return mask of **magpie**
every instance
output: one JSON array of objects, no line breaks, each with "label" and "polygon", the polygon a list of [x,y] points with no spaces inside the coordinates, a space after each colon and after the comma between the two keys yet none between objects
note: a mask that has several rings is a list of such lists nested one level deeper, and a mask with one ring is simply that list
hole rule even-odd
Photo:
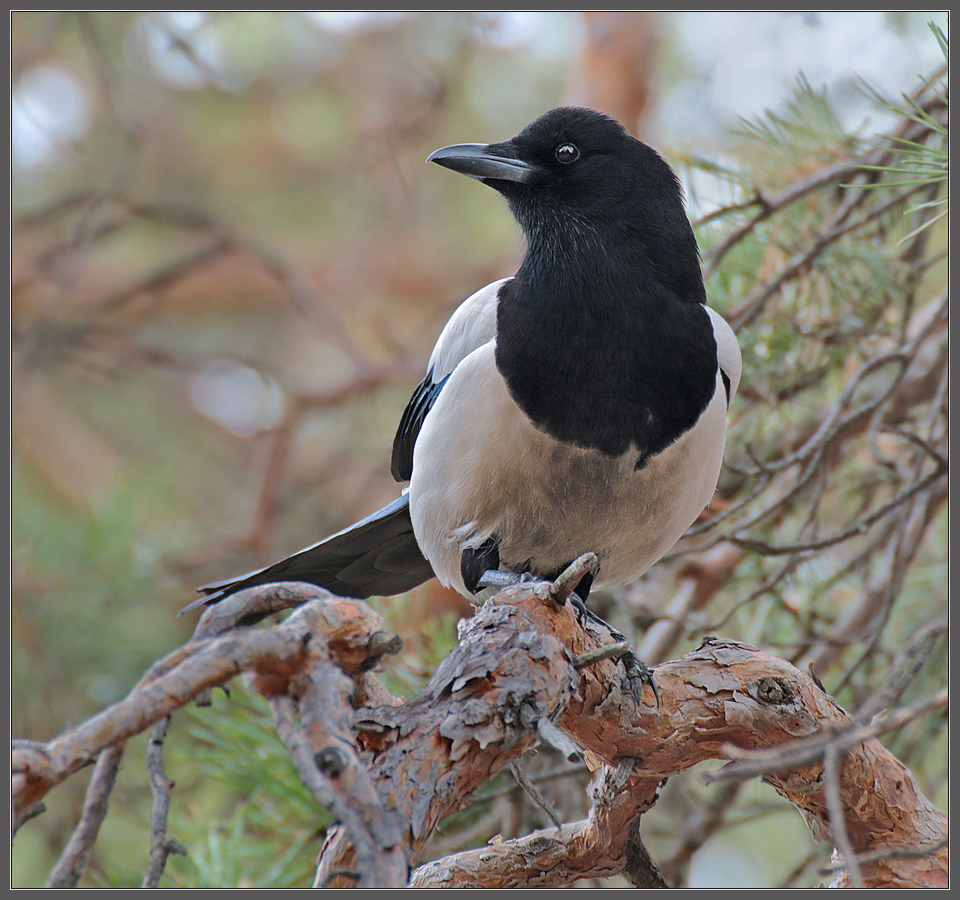
[{"label": "magpie", "polygon": [[738,387],[742,364],[735,334],[723,318],[708,307],[696,240],[685,210],[681,184],[667,162],[613,119],[586,108],[560,108],[547,112],[506,143],[449,145],[430,154],[428,161],[483,182],[501,194],[526,237],[526,253],[516,274],[480,289],[461,304],[441,332],[423,378],[405,409],[393,444],[392,475],[408,485],[398,499],[347,529],[264,569],[199,588],[205,595],[181,611],[212,603],[240,589],[275,581],[307,581],[340,595],[362,598],[406,592],[433,576],[468,597],[498,580],[496,572],[554,580],[572,561],[591,551],[600,564],[575,587],[581,602],[592,588],[634,581],[670,549],[709,503],[717,484],[724,450],[727,408]]}]

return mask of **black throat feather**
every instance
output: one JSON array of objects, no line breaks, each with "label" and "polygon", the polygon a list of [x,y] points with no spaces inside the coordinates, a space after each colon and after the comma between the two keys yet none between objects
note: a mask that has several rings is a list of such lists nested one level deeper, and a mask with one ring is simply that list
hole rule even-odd
[{"label": "black throat feather", "polygon": [[716,391],[717,352],[695,249],[691,262],[689,248],[654,247],[635,233],[616,234],[613,223],[608,227],[570,219],[552,221],[529,208],[513,210],[528,236],[529,250],[516,277],[501,288],[498,303],[496,362],[515,401],[537,427],[563,442],[616,457],[634,449],[639,468],[693,426]]}]

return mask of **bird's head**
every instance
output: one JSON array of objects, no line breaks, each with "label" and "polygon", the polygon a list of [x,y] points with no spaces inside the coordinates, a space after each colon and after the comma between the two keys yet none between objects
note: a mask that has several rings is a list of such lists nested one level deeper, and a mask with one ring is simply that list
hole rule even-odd
[{"label": "bird's head", "polygon": [[653,149],[630,135],[622,125],[606,115],[584,108],[559,108],[547,112],[507,142],[488,144],[457,144],[438,149],[427,160],[482,181],[502,194],[524,231],[534,254],[540,246],[555,256],[556,247],[585,249],[601,247],[617,255],[639,253],[658,268],[675,266],[699,277],[699,259],[696,244],[684,207],[682,187],[672,169]]}]

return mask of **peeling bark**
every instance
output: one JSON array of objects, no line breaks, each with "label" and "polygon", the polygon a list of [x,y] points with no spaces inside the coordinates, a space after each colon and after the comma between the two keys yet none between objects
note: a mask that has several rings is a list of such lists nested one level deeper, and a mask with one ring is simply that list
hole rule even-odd
[{"label": "peeling bark", "polygon": [[[625,875],[636,886],[664,886],[663,878],[640,841],[639,817],[654,804],[662,781],[707,759],[733,759],[715,778],[762,772],[764,779],[800,810],[814,834],[841,847],[837,885],[947,886],[947,817],[924,797],[909,771],[875,739],[880,730],[908,721],[913,712],[902,709],[868,725],[851,720],[812,678],[786,662],[741,643],[708,638],[696,651],[655,668],[660,705],[649,688],[638,704],[620,663],[599,651],[612,640],[597,625],[580,623],[572,607],[550,583],[531,583],[501,591],[460,626],[460,641],[419,696],[402,703],[384,690],[371,671],[384,653],[399,647],[367,604],[336,598],[307,585],[287,584],[238,593],[233,605],[203,617],[194,640],[154,665],[127,698],[46,744],[17,742],[12,753],[14,816],[23,818],[51,788],[100,755],[240,671],[271,704],[279,731],[305,783],[335,818],[319,857],[315,885],[334,887],[483,887],[556,887],[589,878]],[[543,740],[555,744],[569,757],[580,754],[597,774],[591,789],[592,807],[586,819],[429,862],[409,874],[441,819],[461,808],[480,785]],[[238,626],[257,611],[291,604],[299,596],[304,602],[282,624],[267,627]],[[916,715],[946,706],[946,691],[915,711]]]}]

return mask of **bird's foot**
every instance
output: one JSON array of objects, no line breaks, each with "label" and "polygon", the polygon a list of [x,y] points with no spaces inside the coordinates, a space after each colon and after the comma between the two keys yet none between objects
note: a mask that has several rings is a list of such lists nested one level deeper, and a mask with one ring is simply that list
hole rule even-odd
[{"label": "bird's foot", "polygon": [[645,705],[643,698],[643,691],[644,685],[649,685],[654,695],[656,710],[660,710],[660,702],[659,695],[652,671],[631,649],[622,655],[619,660],[624,666],[631,691],[638,705]]},{"label": "bird's foot", "polygon": [[652,671],[633,651],[624,635],[588,608],[582,599],[575,593],[568,597],[582,627],[588,622],[607,632],[615,642],[626,648],[615,657],[624,667],[629,686],[638,706],[646,706],[643,696],[643,687],[648,684],[653,692],[656,708],[660,710],[660,700]]},{"label": "bird's foot", "polygon": [[534,577],[529,573],[523,573],[519,574],[495,569],[486,570],[477,580],[477,584],[479,588],[492,588],[501,589],[514,586],[518,584],[534,580]]},{"label": "bird's foot", "polygon": [[[624,649],[616,654],[616,658],[624,667],[628,683],[638,706],[646,706],[643,696],[644,686],[649,686],[653,692],[656,708],[660,708],[659,696],[652,671],[633,651],[624,635],[588,608],[574,588],[588,592],[598,564],[595,554],[586,554],[573,563],[553,581],[551,593],[560,606],[568,600],[572,605],[581,628],[588,622],[608,633],[616,644],[622,645]],[[518,574],[497,569],[487,569],[477,580],[477,587],[500,590],[537,579],[529,573]]]}]

